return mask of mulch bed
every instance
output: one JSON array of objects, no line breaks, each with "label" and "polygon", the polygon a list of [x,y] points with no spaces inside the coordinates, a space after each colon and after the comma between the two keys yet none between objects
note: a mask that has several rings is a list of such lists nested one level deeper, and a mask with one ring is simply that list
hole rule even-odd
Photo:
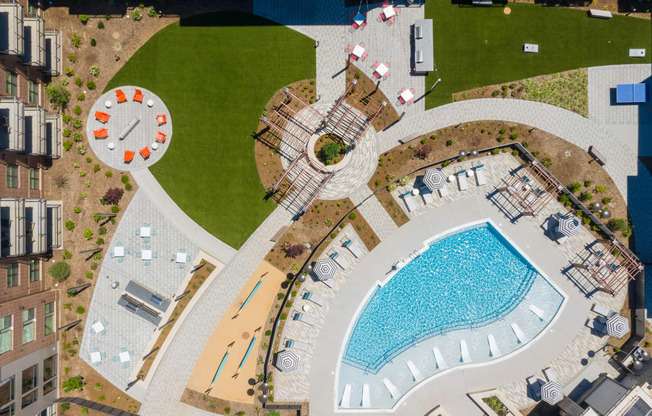
[{"label": "mulch bed", "polygon": [[387,103],[384,110],[380,114],[374,121],[373,127],[377,132],[398,121],[399,116],[396,110],[392,104],[396,99],[392,100],[387,98],[383,92],[378,87],[377,82],[366,76],[356,65],[349,63],[346,69],[346,89],[348,90],[352,80],[357,79],[355,91],[346,98],[346,103],[363,112],[370,119],[379,108],[383,101]]}]

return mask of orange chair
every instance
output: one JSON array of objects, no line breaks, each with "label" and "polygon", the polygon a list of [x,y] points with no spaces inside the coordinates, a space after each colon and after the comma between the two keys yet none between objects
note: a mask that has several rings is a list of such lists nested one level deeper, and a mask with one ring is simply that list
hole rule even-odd
[{"label": "orange chair", "polygon": [[131,162],[133,159],[135,153],[132,151],[128,151],[128,150],[124,152],[124,162],[127,163]]},{"label": "orange chair", "polygon": [[105,128],[101,128],[103,129],[94,130],[93,132],[96,139],[103,139],[108,137],[108,130]]},{"label": "orange chair", "polygon": [[141,157],[142,156],[145,160],[146,159],[152,154],[147,146],[140,150]]},{"label": "orange chair", "polygon": [[156,115],[157,121],[159,126],[166,123],[166,115],[164,114],[158,114],[160,115]]},{"label": "orange chair", "polygon": [[118,103],[123,103],[127,101],[127,100],[126,96],[122,90],[119,89],[115,91]]},{"label": "orange chair", "polygon": [[137,89],[136,90],[132,100],[140,103],[142,103],[144,96],[141,90]]},{"label": "orange chair", "polygon": [[159,142],[164,143],[166,139],[166,135],[163,133],[159,131],[158,132],[158,136],[157,134],[156,141]]},{"label": "orange chair", "polygon": [[107,123],[109,119],[110,115],[106,113],[98,111],[96,111],[95,114],[95,118],[101,122],[103,123]]}]

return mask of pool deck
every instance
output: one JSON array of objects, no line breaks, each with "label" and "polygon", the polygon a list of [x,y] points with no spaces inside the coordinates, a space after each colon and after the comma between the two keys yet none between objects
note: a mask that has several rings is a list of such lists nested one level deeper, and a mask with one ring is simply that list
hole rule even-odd
[{"label": "pool deck", "polygon": [[[624,292],[615,297],[596,292],[590,300],[561,272],[568,268],[575,252],[581,252],[585,244],[594,241],[586,230],[561,247],[544,236],[539,226],[547,216],[543,214],[533,218],[524,218],[513,224],[488,197],[494,189],[490,183],[467,194],[454,195],[445,204],[425,210],[382,242],[372,253],[364,257],[354,268],[333,299],[320,331],[313,327],[309,332],[319,334],[311,349],[313,360],[304,377],[310,372],[308,384],[297,390],[308,391],[311,413],[315,415],[356,414],[361,410],[344,411],[335,409],[338,368],[348,329],[369,289],[390,270],[395,261],[422,247],[422,241],[453,227],[486,218],[492,220],[498,227],[567,297],[567,301],[549,328],[537,339],[504,360],[458,367],[426,380],[418,388],[414,388],[394,410],[397,415],[425,414],[439,404],[450,412],[468,402],[465,393],[503,386],[500,390],[519,405],[528,405],[524,379],[533,374],[540,376],[542,369],[552,364],[557,371],[558,378],[565,384],[573,380],[585,367],[579,361],[590,350],[596,351],[607,339],[592,335],[584,325],[594,301],[618,311],[624,300]],[[509,155],[502,155],[491,159],[507,168],[517,162]],[[353,387],[351,400],[354,404],[364,381],[356,380]],[[548,208],[555,212],[560,208],[553,201]],[[281,374],[276,372],[277,383],[281,383]],[[368,412],[379,413],[380,409],[368,409]]]}]

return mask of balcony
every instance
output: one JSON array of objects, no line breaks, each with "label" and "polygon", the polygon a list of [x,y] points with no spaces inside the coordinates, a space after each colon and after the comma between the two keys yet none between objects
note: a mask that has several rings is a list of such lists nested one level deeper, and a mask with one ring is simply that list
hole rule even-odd
[{"label": "balcony", "polygon": [[46,65],[45,29],[45,20],[39,16],[33,17],[24,17],[24,52],[22,56],[23,62],[28,65],[41,67]]},{"label": "balcony", "polygon": [[57,202],[49,201],[47,204],[47,243],[48,249],[52,249],[54,250],[63,248],[63,234],[62,207],[61,202]]},{"label": "balcony", "polygon": [[46,114],[46,154],[53,158],[57,159],[61,157],[62,153],[62,119],[61,115],[53,114]]},{"label": "balcony", "polygon": [[12,198],[6,197],[0,199],[0,257],[18,256],[25,255],[26,248],[25,217],[25,200],[22,198]]},{"label": "balcony", "polygon": [[27,199],[25,203],[26,237],[26,254],[42,254],[48,251],[47,240],[47,202],[43,199]]},{"label": "balcony", "polygon": [[55,29],[45,30],[45,64],[43,68],[44,73],[54,76],[60,75],[62,71],[62,62],[61,39],[61,33]]},{"label": "balcony", "polygon": [[24,112],[25,138],[25,144],[24,151],[27,153],[37,155],[48,155],[48,141],[46,125],[46,110],[37,106],[25,106]]},{"label": "balcony", "polygon": [[25,147],[25,107],[23,101],[16,97],[6,96],[0,98],[0,150],[24,151]]},{"label": "balcony", "polygon": [[23,8],[21,4],[17,2],[0,3],[0,53],[22,56],[24,52],[24,35]]}]

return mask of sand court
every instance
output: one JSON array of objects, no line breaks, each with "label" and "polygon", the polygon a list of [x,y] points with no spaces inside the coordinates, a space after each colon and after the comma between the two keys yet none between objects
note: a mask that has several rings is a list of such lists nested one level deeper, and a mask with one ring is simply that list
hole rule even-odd
[{"label": "sand court", "polygon": [[[248,396],[247,391],[253,387],[248,384],[249,378],[256,378],[255,372],[260,344],[265,337],[263,330],[269,311],[276,297],[281,284],[286,278],[286,274],[275,268],[269,262],[263,261],[250,277],[213,331],[197,362],[186,387],[203,394],[210,388],[208,395],[225,400],[254,404],[255,396]],[[249,348],[250,351],[245,363],[239,368]],[[214,378],[220,367],[219,375],[213,384]],[[237,377],[232,377],[237,373]]]}]

